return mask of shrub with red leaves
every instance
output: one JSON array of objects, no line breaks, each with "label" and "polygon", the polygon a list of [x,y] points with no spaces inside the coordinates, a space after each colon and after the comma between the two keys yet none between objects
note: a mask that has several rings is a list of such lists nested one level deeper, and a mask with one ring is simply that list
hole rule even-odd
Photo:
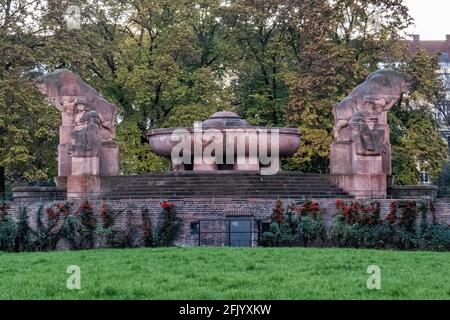
[{"label": "shrub with red leaves", "polygon": [[283,222],[285,218],[284,215],[285,210],[283,204],[283,202],[279,200],[277,200],[274,208],[272,214],[272,221],[277,221],[275,222],[281,223]]},{"label": "shrub with red leaves", "polygon": [[381,206],[378,201],[373,202],[370,204],[363,204],[358,201],[352,201],[351,205],[344,204],[346,203],[339,198],[336,202],[336,206],[338,210],[337,214],[342,216],[342,218],[345,222],[349,224],[353,224],[357,223],[366,225],[366,224],[370,225],[380,223],[380,210]]},{"label": "shrub with red leaves", "polygon": [[386,218],[387,222],[388,220],[390,224],[394,224],[396,222],[397,210],[397,201],[392,201],[390,205],[390,211],[387,217]]},{"label": "shrub with red leaves", "polygon": [[56,206],[60,214],[66,216],[70,214],[70,209],[72,205],[70,203],[66,202],[67,203],[57,203]]},{"label": "shrub with red leaves", "polygon": [[300,207],[296,209],[297,213],[301,215],[302,216],[311,216],[315,218],[318,218],[320,215],[320,208],[319,203],[311,201],[306,201],[308,202],[303,203]]},{"label": "shrub with red leaves", "polygon": [[160,204],[163,210],[160,216],[159,223],[156,231],[156,235],[154,243],[157,246],[171,246],[178,236],[181,225],[181,220],[177,217],[175,209],[175,204],[164,201]]},{"label": "shrub with red leaves", "polygon": [[60,215],[59,211],[57,212],[56,212],[51,208],[47,208],[46,211],[47,217],[49,221],[53,221],[58,220]]},{"label": "shrub with red leaves", "polygon": [[173,209],[176,205],[174,203],[170,203],[166,201],[162,201],[164,202],[161,202],[161,207],[164,209]]}]

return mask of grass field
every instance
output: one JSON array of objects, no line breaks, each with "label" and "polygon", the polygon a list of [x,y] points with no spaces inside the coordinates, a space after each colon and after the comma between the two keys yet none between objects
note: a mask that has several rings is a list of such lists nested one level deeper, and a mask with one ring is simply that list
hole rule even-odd
[{"label": "grass field", "polygon": [[[0,299],[450,299],[450,253],[376,251],[345,249],[306,249],[294,248],[284,249],[276,248],[272,249],[194,248],[170,248],[166,249],[98,250],[39,253],[0,254]],[[68,265],[78,265],[81,270],[81,290],[68,290],[66,286]],[[368,290],[366,284],[368,278],[367,269],[369,265],[378,265],[381,269],[381,290]]]}]

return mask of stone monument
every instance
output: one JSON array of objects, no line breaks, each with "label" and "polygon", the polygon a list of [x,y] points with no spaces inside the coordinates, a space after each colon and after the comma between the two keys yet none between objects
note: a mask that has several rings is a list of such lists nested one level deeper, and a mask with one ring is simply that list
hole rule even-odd
[{"label": "stone monument", "polygon": [[89,193],[91,197],[101,192],[100,177],[118,175],[118,147],[115,141],[115,125],[116,107],[101,97],[97,91],[83,81],[79,76],[68,70],[61,69],[43,76],[37,80],[37,87],[61,113],[62,121],[60,128],[60,141],[58,149],[58,176],[56,180],[58,187],[67,187],[67,197],[78,198]]},{"label": "stone monument", "polygon": [[391,155],[390,132],[387,120],[387,113],[399,100],[403,94],[408,92],[412,82],[409,75],[391,70],[379,70],[369,75],[365,81],[351,92],[349,96],[333,107],[333,113],[335,120],[334,132],[335,142],[331,145],[330,166],[332,181],[347,192],[357,197],[374,197],[385,198],[387,194],[387,180],[391,174]]}]

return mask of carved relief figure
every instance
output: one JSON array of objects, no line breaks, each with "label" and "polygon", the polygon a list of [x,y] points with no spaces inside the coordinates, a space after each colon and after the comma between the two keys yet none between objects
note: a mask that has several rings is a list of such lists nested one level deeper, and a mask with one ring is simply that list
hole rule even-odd
[{"label": "carved relief figure", "polygon": [[[353,117],[357,117],[353,121],[353,123],[360,122],[364,122],[368,119],[377,118],[378,125],[386,125],[382,120],[383,115],[388,111],[396,104],[403,94],[408,92],[412,82],[411,77],[404,73],[392,70],[379,70],[369,75],[365,81],[351,92],[349,96],[333,107],[333,114],[335,119],[334,134],[337,141],[352,141],[355,134],[354,129],[349,129],[349,124]],[[362,126],[363,136],[367,136],[368,132],[366,127]],[[372,131],[371,138],[379,134]],[[370,143],[365,145],[369,147]]]},{"label": "carved relief figure", "polygon": [[99,154],[101,146],[101,141],[99,133],[99,129],[100,119],[96,111],[86,111],[83,105],[78,105],[78,112],[76,118],[76,125],[73,134],[74,143],[71,147],[71,152],[74,157],[85,158],[97,157]]},{"label": "carved relief figure", "polygon": [[381,155],[383,151],[385,143],[385,128],[384,128],[378,124],[378,118],[365,112],[357,112],[349,121],[349,126],[351,133],[351,139],[356,145],[356,154],[361,155]]},{"label": "carved relief figure", "polygon": [[115,125],[116,107],[107,101],[94,89],[83,81],[79,76],[68,70],[62,69],[45,75],[39,78],[36,84],[38,88],[59,111],[63,113],[63,125],[74,122],[74,116],[72,113],[74,107],[81,104],[86,106],[91,111],[96,111],[100,120],[100,136],[103,141],[112,141],[115,137]]}]

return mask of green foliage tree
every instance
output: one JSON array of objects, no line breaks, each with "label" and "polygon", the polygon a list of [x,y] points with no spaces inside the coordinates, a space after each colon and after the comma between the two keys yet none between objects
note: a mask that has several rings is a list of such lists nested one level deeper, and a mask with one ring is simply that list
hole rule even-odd
[{"label": "green foliage tree", "polygon": [[119,160],[121,173],[127,175],[144,174],[142,173],[156,172],[169,169],[169,161],[160,157],[151,152],[148,143],[144,144],[142,142],[143,138],[140,131],[137,123],[129,120],[125,120],[119,124],[117,131],[117,139],[119,144],[120,152]]},{"label": "green foliage tree", "polygon": [[389,121],[391,129],[391,140],[393,147],[393,173],[397,184],[417,184],[419,180],[419,171],[425,171],[429,173],[432,180],[436,181],[442,171],[447,160],[448,152],[447,144],[440,134],[433,114],[433,110],[443,91],[443,84],[437,73],[439,61],[437,56],[430,56],[425,51],[420,51],[401,68],[413,77],[413,91],[410,96],[406,98],[393,108],[389,114]]},{"label": "green foliage tree", "polygon": [[34,86],[32,80],[32,76],[39,64],[39,60],[45,50],[43,38],[39,35],[43,30],[40,17],[43,7],[42,1],[16,0],[1,0],[0,5],[0,146],[0,192],[5,190],[3,173],[6,177],[8,184],[22,182],[47,182],[56,175],[56,150],[58,114],[43,101]]},{"label": "green foliage tree", "polygon": [[[44,1],[22,0],[0,0],[0,144],[0,183],[3,170],[9,181],[45,182],[56,175],[56,150],[59,120],[57,111],[34,89],[32,75],[35,70],[51,71],[63,67],[78,73],[107,99],[115,103],[119,110],[118,141],[121,147],[121,173],[136,174],[166,170],[169,164],[148,149],[147,130],[159,127],[191,126],[195,120],[205,119],[214,112],[225,109],[236,111],[253,125],[287,126],[300,127],[303,135],[301,149],[292,157],[284,161],[284,169],[308,172],[326,172],[328,165],[328,156],[333,122],[331,106],[343,98],[387,57],[400,62],[407,62],[401,39],[411,22],[407,8],[402,0],[306,0],[302,1],[276,0],[261,1],[245,0],[222,1],[218,0],[52,0]],[[433,139],[433,147],[420,156],[412,152],[421,136],[413,133],[421,124],[406,121],[409,112],[405,105],[426,111],[439,92],[437,78],[433,70],[436,62],[421,54],[405,65],[417,80],[416,93],[410,100],[403,102],[391,119],[398,135],[393,137],[394,155],[394,169],[400,181],[411,182],[416,174],[411,168],[442,146],[437,139]],[[78,5],[81,9],[81,29],[69,29],[66,19],[68,5]],[[435,125],[423,120],[426,133],[435,130]],[[434,175],[441,160],[440,155],[429,169]],[[404,162],[397,161],[401,152],[406,152],[409,160]]]}]

